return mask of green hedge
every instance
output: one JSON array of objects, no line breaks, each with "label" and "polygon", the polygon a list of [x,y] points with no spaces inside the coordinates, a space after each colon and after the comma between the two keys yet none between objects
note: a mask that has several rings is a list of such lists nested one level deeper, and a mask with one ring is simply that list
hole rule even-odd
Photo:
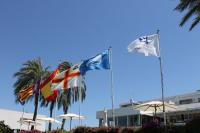
[{"label": "green hedge", "polygon": [[0,133],[13,133],[13,129],[12,131],[9,126],[4,123],[4,121],[0,121]]}]

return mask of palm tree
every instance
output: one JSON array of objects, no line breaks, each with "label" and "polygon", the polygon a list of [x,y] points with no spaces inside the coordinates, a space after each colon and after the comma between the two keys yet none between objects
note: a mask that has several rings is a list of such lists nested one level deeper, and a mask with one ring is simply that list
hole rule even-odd
[{"label": "palm tree", "polygon": [[200,0],[180,0],[180,3],[176,6],[175,10],[180,11],[178,12],[182,12],[188,10],[184,17],[182,19],[180,23],[180,26],[183,26],[192,16],[196,16],[195,17],[191,25],[189,30],[191,31],[200,21]]},{"label": "palm tree", "polygon": [[[18,94],[19,91],[27,88],[28,87],[35,85],[36,86],[35,89],[36,90],[34,94],[34,102],[35,107],[34,110],[33,121],[35,121],[37,116],[38,105],[39,93],[38,94],[39,90],[40,81],[41,81],[47,78],[49,75],[48,69],[49,67],[44,68],[42,64],[42,62],[40,58],[32,60],[30,60],[24,63],[21,69],[13,75],[17,78],[17,79],[15,83],[14,84],[14,94],[16,98],[16,103],[19,103],[17,94]],[[33,98],[32,96],[31,98],[27,99],[27,101],[28,101]],[[31,129],[32,131],[34,128],[34,126],[32,126]]]},{"label": "palm tree", "polygon": [[[50,112],[50,118],[54,117],[53,116],[53,110],[56,104],[56,101],[55,100],[49,101],[48,101],[41,97],[41,101],[42,99],[40,106],[42,107],[46,107],[50,104],[49,110]],[[71,63],[66,61],[65,61],[61,63],[60,66],[60,72],[61,72],[70,68],[71,67]],[[48,129],[50,132],[51,130],[51,126],[52,126],[51,122],[49,122]]]}]

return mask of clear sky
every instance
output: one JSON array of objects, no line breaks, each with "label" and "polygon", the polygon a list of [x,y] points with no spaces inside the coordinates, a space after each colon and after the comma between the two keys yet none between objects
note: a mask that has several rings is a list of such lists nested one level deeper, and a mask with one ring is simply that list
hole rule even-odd
[{"label": "clear sky", "polygon": [[[1,63],[0,68],[1,80],[0,87],[1,91],[0,96],[0,108],[22,111],[22,105],[14,103],[13,84],[17,79],[13,78],[13,74],[20,69],[25,61],[39,57],[41,57],[45,66],[51,66],[51,70],[54,70],[58,64],[59,60],[68,60],[74,64],[91,57],[105,50],[111,45],[113,49],[113,67],[115,100],[115,107],[118,107],[120,103],[128,102],[131,97],[137,101],[161,97],[159,63],[157,57],[146,57],[140,54],[131,54],[127,52],[127,47],[130,42],[141,36],[156,33],[156,29],[160,29],[160,37],[161,53],[163,57],[164,81],[165,96],[168,96],[190,92],[193,92],[200,88],[200,59],[199,61],[200,54],[199,50],[200,46],[198,33],[200,32],[198,25],[192,32],[188,32],[189,26],[187,23],[185,27],[181,28],[178,25],[183,15],[173,10],[179,0],[79,0],[0,0],[0,42],[1,50],[0,55]],[[106,108],[111,108],[111,95],[109,71],[105,70],[99,71],[89,71],[86,76],[87,94],[86,100],[81,105],[81,114],[88,118],[82,122],[88,126],[98,126],[98,121],[96,118],[96,111]],[[33,101],[25,106],[25,112],[33,112]],[[39,108],[39,114],[49,115],[49,108]],[[78,103],[71,106],[69,112],[78,113]],[[63,114],[61,109],[57,114]],[[72,124],[77,126],[77,121]],[[65,128],[69,128],[68,122]]]}]

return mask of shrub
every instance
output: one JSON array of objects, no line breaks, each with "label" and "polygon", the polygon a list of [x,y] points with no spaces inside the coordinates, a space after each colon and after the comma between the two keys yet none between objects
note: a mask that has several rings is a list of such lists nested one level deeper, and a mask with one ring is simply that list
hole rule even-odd
[{"label": "shrub", "polygon": [[136,133],[162,133],[162,129],[160,125],[158,123],[154,122],[151,122],[146,124]]},{"label": "shrub", "polygon": [[112,127],[111,129],[110,127],[109,133],[120,133],[120,128],[118,127]]},{"label": "shrub", "polygon": [[43,133],[37,130],[35,130],[25,131],[23,130],[18,133]]},{"label": "shrub", "polygon": [[96,128],[92,131],[95,133],[119,133],[119,128],[117,127],[113,128],[115,127],[99,127],[101,128]]},{"label": "shrub", "polygon": [[134,129],[129,127],[130,128],[122,128],[120,132],[121,133],[134,133]]},{"label": "shrub", "polygon": [[185,128],[187,133],[200,133],[200,126],[199,125],[200,121],[200,117],[199,117],[192,119],[192,120],[187,123],[186,122]]},{"label": "shrub", "polygon": [[8,125],[4,124],[4,121],[0,121],[0,133],[12,133],[13,132],[11,128],[10,130],[10,127]]},{"label": "shrub", "polygon": [[61,129],[57,130],[54,130],[50,132],[46,132],[49,133],[71,133],[73,132],[63,130]]},{"label": "shrub", "polygon": [[78,128],[74,129],[73,133],[92,133],[92,129],[88,127],[79,126],[81,127],[76,127]]},{"label": "shrub", "polygon": [[183,126],[175,126],[171,127],[167,127],[167,128],[164,133],[188,133],[185,131],[185,127]]}]

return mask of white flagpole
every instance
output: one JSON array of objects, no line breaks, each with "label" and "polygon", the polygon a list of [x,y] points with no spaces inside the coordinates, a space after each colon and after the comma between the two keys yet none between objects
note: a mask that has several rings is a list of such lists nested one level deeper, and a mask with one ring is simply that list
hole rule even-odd
[{"label": "white flagpole", "polygon": [[160,73],[161,77],[161,85],[162,95],[163,109],[164,124],[165,126],[166,124],[166,115],[165,110],[164,95],[164,90],[163,75],[162,60],[160,52],[161,51],[160,48],[160,41],[159,34],[159,30],[157,30],[158,39],[159,45],[158,44],[159,55],[158,60],[159,58]]},{"label": "white flagpole", "polygon": [[112,124],[114,125],[111,125],[115,127],[115,119],[114,106],[114,93],[113,80],[113,75],[112,62],[112,47],[110,47],[109,50],[109,54],[110,68],[111,84],[111,92],[112,106],[112,113],[113,123]]},{"label": "white flagpole", "polygon": [[[80,113],[81,100],[81,96],[82,98],[81,93],[81,89],[79,89],[79,127],[81,125],[80,123],[80,119],[81,111]],[[80,88],[81,88],[81,87],[80,86]]]},{"label": "white flagpole", "polygon": [[56,96],[55,104],[54,117],[54,125],[56,128],[56,121],[55,123],[56,117],[57,105],[57,98]]},{"label": "white flagpole", "polygon": [[23,109],[22,116],[20,120],[20,130],[21,132],[22,123],[23,125],[24,115],[24,106],[23,104]]}]

